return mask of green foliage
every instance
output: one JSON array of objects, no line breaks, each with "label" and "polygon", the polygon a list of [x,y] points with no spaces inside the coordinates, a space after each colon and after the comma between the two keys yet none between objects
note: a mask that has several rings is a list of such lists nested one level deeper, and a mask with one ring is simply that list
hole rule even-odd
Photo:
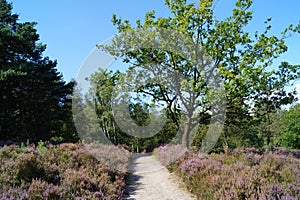
[{"label": "green foliage", "polygon": [[[169,78],[176,85],[180,85],[183,90],[189,87],[194,95],[187,104],[197,105],[197,113],[186,116],[190,119],[188,125],[192,127],[195,115],[202,115],[211,109],[211,98],[205,78],[195,63],[189,63],[187,58],[197,58],[204,50],[206,55],[202,59],[211,61],[220,76],[219,82],[223,82],[226,93],[227,108],[225,129],[223,141],[227,147],[230,139],[233,146],[248,145],[261,146],[260,140],[265,140],[268,145],[272,142],[270,133],[259,136],[259,131],[255,130],[262,120],[271,124],[269,114],[274,113],[283,105],[289,104],[294,101],[295,93],[286,91],[285,86],[299,77],[299,66],[283,62],[277,69],[272,62],[288,50],[284,40],[300,30],[300,25],[295,26],[290,25],[281,33],[276,36],[270,34],[272,29],[271,18],[266,20],[264,32],[248,33],[245,29],[252,19],[251,0],[237,0],[231,16],[221,21],[215,18],[213,7],[213,0],[200,1],[198,5],[182,0],[166,0],[165,2],[170,11],[170,17],[157,18],[154,10],[146,13],[144,22],[137,20],[135,27],[127,20],[118,19],[114,14],[112,21],[120,34],[110,46],[99,46],[115,56],[122,57],[126,63],[133,65],[128,72],[131,80],[150,83],[136,89],[138,93],[151,95],[157,103],[164,102],[170,116],[178,131],[182,133],[182,143],[189,147],[189,129],[180,131],[179,120],[183,113],[178,110],[176,102],[183,99],[182,94],[165,84],[160,84],[153,82],[148,69],[149,65],[164,66],[158,69],[166,78],[172,76],[165,71],[176,72],[185,78],[181,80]],[[162,49],[173,42],[159,43],[161,49],[151,48],[139,48],[145,44],[155,43],[156,32],[165,32],[162,30],[170,30],[166,38],[173,38],[165,41],[171,41],[179,43],[184,50],[183,55]],[[175,37],[183,33],[187,40],[192,40],[192,45],[185,40],[181,41]],[[142,68],[140,72],[134,69]],[[140,31],[135,32],[136,28]],[[158,70],[154,67],[153,71]],[[205,123],[200,121],[201,125]]]},{"label": "green foliage", "polygon": [[[151,136],[148,138],[139,138],[131,135],[121,130],[115,120],[112,109],[114,96],[118,90],[117,85],[121,85],[124,80],[123,78],[124,74],[118,71],[114,72],[100,69],[100,70],[92,75],[89,79],[94,88],[90,88],[90,93],[84,98],[81,97],[79,89],[74,96],[73,102],[76,102],[77,106],[75,106],[76,111],[75,114],[75,121],[81,124],[82,132],[85,133],[82,138],[88,141],[99,140],[98,137],[105,137],[114,144],[123,144],[125,145],[134,152],[151,151],[160,144],[164,144],[169,142],[176,136],[176,129],[170,118],[161,131],[155,135]],[[131,118],[136,125],[141,126],[147,126],[151,121],[149,113],[151,107],[150,102],[143,102],[140,97],[126,99],[129,113]],[[99,125],[103,134],[96,132],[94,133],[95,126]],[[84,123],[83,120],[88,120],[92,122],[96,122],[95,124],[91,123]],[[92,113],[96,111],[96,116]],[[92,119],[95,116],[97,119]]]},{"label": "green foliage", "polygon": [[114,89],[120,79],[122,75],[119,71],[113,73],[112,71],[107,71],[103,70],[93,74],[90,78],[91,83],[95,86],[92,90],[93,91],[93,95],[95,95],[95,102],[96,100],[95,108],[98,119],[98,123],[99,123],[102,130],[106,137],[110,140],[115,144],[117,144],[117,136],[118,132],[116,124],[113,118],[111,104],[112,106],[112,101]]},{"label": "green foliage", "polygon": [[291,148],[295,148],[300,149],[300,104],[297,104],[290,108],[290,109],[283,112],[280,118],[281,129],[278,131],[278,135],[276,139],[278,145],[285,147]]},{"label": "green foliage", "polygon": [[[42,55],[47,46],[39,43],[39,36],[35,27],[37,23],[31,22],[26,22],[22,23],[18,22],[18,15],[12,13],[12,5],[5,0],[0,0],[0,7],[0,89],[1,93],[0,102],[1,107],[0,114],[0,136],[2,140],[9,140],[25,141],[28,139],[35,142],[42,140],[49,140],[53,137],[60,136],[64,124],[72,124],[70,112],[70,96],[72,93],[73,83],[65,83],[61,75],[56,68],[57,63]],[[67,135],[64,139],[66,141],[74,139]],[[69,128],[70,133],[76,129]]]}]

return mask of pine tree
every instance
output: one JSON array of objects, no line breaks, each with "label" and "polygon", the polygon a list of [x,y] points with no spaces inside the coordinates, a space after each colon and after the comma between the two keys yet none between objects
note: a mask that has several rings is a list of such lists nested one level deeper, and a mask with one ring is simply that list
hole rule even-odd
[{"label": "pine tree", "polygon": [[47,140],[60,134],[63,124],[70,120],[70,114],[66,114],[70,109],[70,100],[69,96],[72,94],[73,82],[67,83],[63,80],[62,76],[56,69],[57,62],[42,56],[47,46],[39,43],[39,35],[35,28],[36,22],[28,22],[22,23],[18,22],[18,15],[12,13],[12,4],[4,0],[0,0],[0,89],[1,93],[0,102],[0,136],[1,140],[15,140],[22,141],[27,139],[31,141]]}]

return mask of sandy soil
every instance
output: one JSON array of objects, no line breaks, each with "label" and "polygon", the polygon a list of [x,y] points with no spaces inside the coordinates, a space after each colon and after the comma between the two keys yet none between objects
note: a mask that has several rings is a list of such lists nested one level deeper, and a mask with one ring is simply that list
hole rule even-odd
[{"label": "sandy soil", "polygon": [[126,193],[123,199],[128,200],[190,200],[194,199],[191,194],[184,190],[182,186],[178,183],[176,176],[172,174],[163,166],[152,156],[147,154],[145,155],[140,155],[138,154],[133,156],[130,167],[131,176],[130,174],[127,186]]}]

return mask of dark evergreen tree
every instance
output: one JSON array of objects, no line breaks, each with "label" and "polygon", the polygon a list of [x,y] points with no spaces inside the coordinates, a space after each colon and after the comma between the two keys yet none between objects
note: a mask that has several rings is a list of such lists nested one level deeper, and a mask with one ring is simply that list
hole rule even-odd
[{"label": "dark evergreen tree", "polygon": [[71,82],[66,84],[62,76],[56,69],[57,62],[42,56],[47,46],[39,43],[39,35],[35,27],[36,22],[28,22],[22,23],[18,22],[18,15],[12,13],[12,4],[4,0],[0,0],[0,89],[1,93],[0,102],[0,136],[1,140],[16,140],[21,141],[29,139],[34,142],[41,140],[48,140],[60,134],[64,124],[70,121],[70,96],[72,93],[73,83]]}]

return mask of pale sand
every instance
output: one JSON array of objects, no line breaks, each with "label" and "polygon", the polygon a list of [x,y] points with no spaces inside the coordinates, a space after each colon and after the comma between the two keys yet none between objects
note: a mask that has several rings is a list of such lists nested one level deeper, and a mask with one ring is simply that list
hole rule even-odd
[{"label": "pale sand", "polygon": [[185,190],[183,186],[180,187],[179,180],[176,176],[172,174],[158,161],[154,157],[150,155],[145,155],[137,154],[133,156],[130,167],[130,173],[129,179],[127,185],[126,194],[122,199],[129,200],[190,200],[194,199],[190,193]]}]

